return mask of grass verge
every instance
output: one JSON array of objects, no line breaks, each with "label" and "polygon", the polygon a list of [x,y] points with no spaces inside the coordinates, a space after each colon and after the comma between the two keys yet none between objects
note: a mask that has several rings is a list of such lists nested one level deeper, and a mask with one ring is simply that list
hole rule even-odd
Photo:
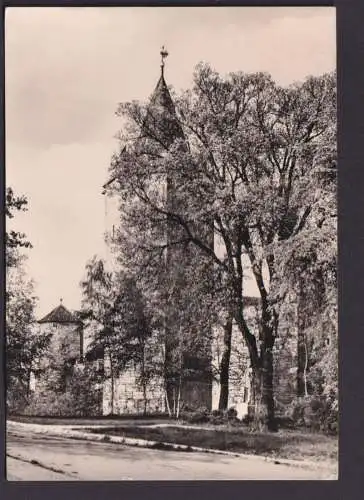
[{"label": "grass verge", "polygon": [[[110,436],[119,436],[143,439],[160,443],[169,443],[242,453],[262,455],[277,458],[315,461],[320,462],[325,461],[333,464],[337,463],[338,449],[338,442],[337,438],[320,434],[283,430],[277,433],[252,433],[244,429],[208,429],[176,427],[157,427],[153,428],[143,427],[104,427],[103,432]],[[87,430],[96,433],[101,431],[91,428]]]},{"label": "grass verge", "polygon": [[130,425],[152,425],[173,421],[164,415],[160,416],[150,415],[152,416],[132,416],[124,415],[120,416],[90,417],[62,417],[15,415],[9,415],[8,419],[15,422],[46,425],[83,425],[118,426],[119,424],[123,426]]}]

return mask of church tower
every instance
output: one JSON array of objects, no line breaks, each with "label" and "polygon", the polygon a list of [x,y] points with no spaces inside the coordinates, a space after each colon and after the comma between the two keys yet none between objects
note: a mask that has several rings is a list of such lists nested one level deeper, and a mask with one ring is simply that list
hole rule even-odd
[{"label": "church tower", "polygon": [[[186,196],[186,180],[175,165],[169,165],[166,174],[166,208],[169,215],[167,219],[166,236],[167,248],[166,265],[165,344],[165,375],[167,402],[170,409],[185,406],[192,408],[204,407],[211,408],[211,332],[208,308],[203,306],[204,300],[201,294],[201,282],[212,284],[213,279],[211,266],[206,262],[203,254],[189,239],[185,229],[172,214],[177,214],[186,220],[191,199]],[[161,76],[151,97],[144,125],[144,132],[146,136],[155,138],[168,151],[169,147],[180,148],[182,156],[188,152],[188,146],[171,97],[164,75],[164,61],[168,54],[162,47]],[[209,245],[213,245],[213,227],[195,222],[194,227],[188,222],[193,231]],[[199,286],[200,295],[195,293]]]},{"label": "church tower", "polygon": [[[206,407],[211,410],[212,398],[211,359],[211,338],[210,315],[203,292],[203,284],[211,285],[213,280],[211,264],[189,239],[185,230],[172,214],[179,214],[182,218],[187,217],[192,200],[186,193],[186,183],[183,170],[171,161],[166,169],[163,189],[166,211],[170,214],[167,218],[165,230],[165,239],[167,246],[165,259],[164,316],[165,321],[164,330],[165,363],[164,368],[164,387],[160,387],[166,396],[166,406],[170,413],[178,414],[177,408],[187,407],[194,408]],[[175,152],[180,150],[182,159],[188,155],[188,144],[176,112],[175,106],[165,79],[165,60],[168,55],[167,51],[162,47],[161,58],[160,77],[150,98],[141,130],[134,146],[142,152],[147,151],[151,147],[158,150],[158,154],[168,156],[172,147]],[[211,247],[213,247],[213,226],[196,221],[191,229]],[[106,194],[110,185],[119,180],[115,175],[103,187]],[[121,153],[128,160],[126,148]]]}]

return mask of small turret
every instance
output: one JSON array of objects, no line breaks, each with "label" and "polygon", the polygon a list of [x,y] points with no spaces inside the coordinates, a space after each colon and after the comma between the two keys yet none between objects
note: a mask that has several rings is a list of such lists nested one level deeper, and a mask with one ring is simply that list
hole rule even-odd
[{"label": "small turret", "polygon": [[83,358],[83,324],[74,313],[70,312],[63,304],[63,299],[60,299],[60,304],[44,317],[38,321],[43,331],[48,333],[52,333],[51,347],[54,352],[58,352],[59,356],[64,351],[65,356],[79,360]]}]

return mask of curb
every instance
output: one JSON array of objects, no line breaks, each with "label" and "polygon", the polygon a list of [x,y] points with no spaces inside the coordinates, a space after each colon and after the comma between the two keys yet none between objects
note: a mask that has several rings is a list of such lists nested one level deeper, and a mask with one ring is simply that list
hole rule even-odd
[{"label": "curb", "polygon": [[30,459],[26,459],[20,456],[13,455],[8,453],[6,453],[6,457],[9,458],[33,465],[52,472],[66,476],[66,477],[75,478],[75,474],[70,474],[61,469],[55,468],[51,466],[46,465],[42,463],[37,460]]},{"label": "curb", "polygon": [[[64,437],[87,441],[111,443],[137,447],[151,448],[161,446],[167,447],[177,451],[198,452],[222,455],[253,460],[258,460],[278,464],[298,467],[315,468],[320,467],[317,462],[275,458],[266,456],[240,453],[223,450],[213,449],[173,443],[147,440],[143,439],[118,436],[113,436],[102,433],[94,433],[82,431],[91,427],[89,426],[74,426],[66,427],[62,425],[47,425],[18,422],[8,420],[7,425],[7,429],[27,428],[32,430],[36,433],[56,437]],[[102,430],[103,426],[95,426],[95,429]]]}]

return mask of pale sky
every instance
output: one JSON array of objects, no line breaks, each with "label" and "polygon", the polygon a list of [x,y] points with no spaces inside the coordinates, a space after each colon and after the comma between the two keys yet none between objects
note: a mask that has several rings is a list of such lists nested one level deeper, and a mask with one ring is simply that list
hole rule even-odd
[{"label": "pale sky", "polygon": [[[18,216],[14,225],[27,234],[34,247],[28,254],[27,271],[36,283],[36,293],[39,298],[38,316],[44,315],[57,305],[61,296],[67,308],[79,309],[81,297],[79,283],[83,276],[86,261],[95,254],[105,256],[103,235],[106,228],[104,198],[101,194],[101,186],[107,179],[107,170],[111,156],[117,145],[114,136],[120,126],[115,114],[117,103],[134,99],[146,100],[152,92],[159,77],[160,47],[165,44],[169,52],[165,74],[167,82],[178,90],[190,87],[194,68],[199,61],[207,61],[220,73],[267,71],[278,83],[286,85],[311,74],[318,75],[333,70],[336,65],[335,8],[257,8],[235,7],[185,8],[101,8],[7,8],[5,30],[6,124],[6,182],[18,193],[29,197],[29,211]],[[255,293],[248,283],[245,293]]]}]

